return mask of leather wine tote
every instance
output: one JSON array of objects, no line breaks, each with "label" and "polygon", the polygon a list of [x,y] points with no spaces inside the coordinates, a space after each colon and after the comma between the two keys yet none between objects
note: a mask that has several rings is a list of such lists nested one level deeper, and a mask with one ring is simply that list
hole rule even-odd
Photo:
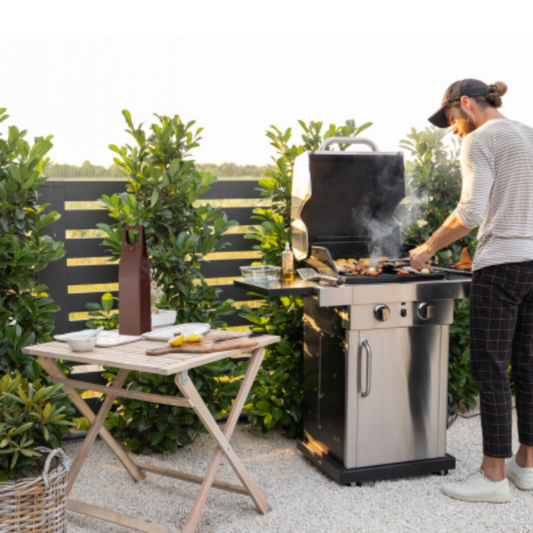
[{"label": "leather wine tote", "polygon": [[[119,334],[130,335],[140,335],[151,330],[150,274],[150,267],[147,250],[145,233],[143,225],[137,225],[123,228],[121,255],[119,266]],[[138,243],[130,243],[129,232],[133,230],[138,230]]]}]

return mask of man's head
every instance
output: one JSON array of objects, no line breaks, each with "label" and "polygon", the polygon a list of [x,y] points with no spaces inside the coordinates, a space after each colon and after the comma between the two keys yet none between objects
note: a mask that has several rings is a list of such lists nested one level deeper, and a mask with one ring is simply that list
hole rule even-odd
[{"label": "man's head", "polygon": [[463,137],[472,132],[489,118],[496,117],[486,117],[487,113],[502,106],[501,98],[507,91],[507,86],[501,81],[491,85],[487,85],[479,80],[465,79],[454,83],[446,90],[440,109],[429,118],[430,122],[439,128],[453,127],[453,133]]}]

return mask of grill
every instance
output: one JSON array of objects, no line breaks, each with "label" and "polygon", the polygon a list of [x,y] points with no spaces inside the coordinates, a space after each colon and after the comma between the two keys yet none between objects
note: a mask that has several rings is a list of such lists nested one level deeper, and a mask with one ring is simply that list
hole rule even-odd
[{"label": "grill", "polygon": [[[449,326],[453,321],[453,301],[468,295],[470,281],[467,277],[440,274],[400,276],[388,274],[370,277],[345,278],[346,284],[338,287],[308,281],[256,283],[235,282],[238,286],[270,296],[304,295],[304,436],[297,444],[301,452],[339,483],[348,484],[409,475],[447,471],[455,467],[455,459],[446,453],[448,348]],[[398,153],[381,153],[370,140],[335,138],[326,141],[320,151],[299,155],[294,169],[291,213],[292,247],[297,259],[327,275],[337,275],[333,261],[340,258],[405,257],[410,249],[402,241],[398,213],[405,191],[403,156]],[[372,152],[325,151],[330,143],[364,143],[373,148]]]},{"label": "grill", "polygon": [[[317,296],[306,298],[304,306],[304,438],[299,443],[300,450],[341,484],[347,484],[425,472],[444,472],[455,467],[455,459],[446,453],[448,336],[453,317],[453,299],[462,295],[456,284],[450,284],[443,273],[399,275],[382,273],[377,276],[344,277],[345,286],[319,289]],[[337,275],[334,260],[339,258],[406,257],[410,248],[402,242],[399,212],[405,193],[403,154],[378,152],[372,141],[355,139],[332,139],[316,151],[297,159],[294,175],[291,220],[293,249],[297,258],[324,274]],[[373,152],[325,151],[330,143],[366,143]]]}]

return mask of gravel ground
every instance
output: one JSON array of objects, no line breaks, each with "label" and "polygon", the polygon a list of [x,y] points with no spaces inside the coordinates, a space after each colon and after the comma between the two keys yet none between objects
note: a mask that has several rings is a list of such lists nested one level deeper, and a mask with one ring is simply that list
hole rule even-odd
[{"label": "gravel ground", "polygon": [[[231,441],[237,453],[260,488],[268,494],[273,512],[263,516],[256,511],[251,498],[212,489],[197,529],[197,533],[264,533],[435,532],[532,532],[533,493],[518,490],[511,482],[512,501],[506,504],[469,503],[452,500],[439,492],[442,482],[460,478],[479,466],[481,457],[481,434],[479,417],[468,419],[459,418],[448,431],[448,452],[457,457],[457,469],[444,478],[430,475],[378,482],[372,487],[344,487],[338,485],[316,468],[296,450],[295,442],[286,440],[279,434],[264,435],[242,424],[238,425]],[[103,442],[97,440],[70,495],[76,499],[132,515],[146,520],[179,527],[183,525],[192,506],[199,486],[152,474],[139,484],[135,484]],[[214,447],[212,439],[203,434],[194,444],[175,455],[149,455],[141,457],[143,462],[199,475],[204,474]],[[132,530],[69,512],[68,533],[131,533]],[[217,479],[239,483],[229,464],[224,459]],[[72,459],[82,443],[72,441],[64,446]]]}]

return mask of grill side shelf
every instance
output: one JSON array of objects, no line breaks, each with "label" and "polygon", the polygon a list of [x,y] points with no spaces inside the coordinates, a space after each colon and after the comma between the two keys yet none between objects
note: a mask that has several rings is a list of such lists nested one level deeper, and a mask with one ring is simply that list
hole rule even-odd
[{"label": "grill side shelf", "polygon": [[319,287],[314,283],[296,279],[291,283],[281,281],[259,282],[250,282],[246,281],[242,278],[234,280],[234,285],[249,292],[252,292],[271,297],[278,297],[295,295],[302,296],[310,295],[318,293]]}]

